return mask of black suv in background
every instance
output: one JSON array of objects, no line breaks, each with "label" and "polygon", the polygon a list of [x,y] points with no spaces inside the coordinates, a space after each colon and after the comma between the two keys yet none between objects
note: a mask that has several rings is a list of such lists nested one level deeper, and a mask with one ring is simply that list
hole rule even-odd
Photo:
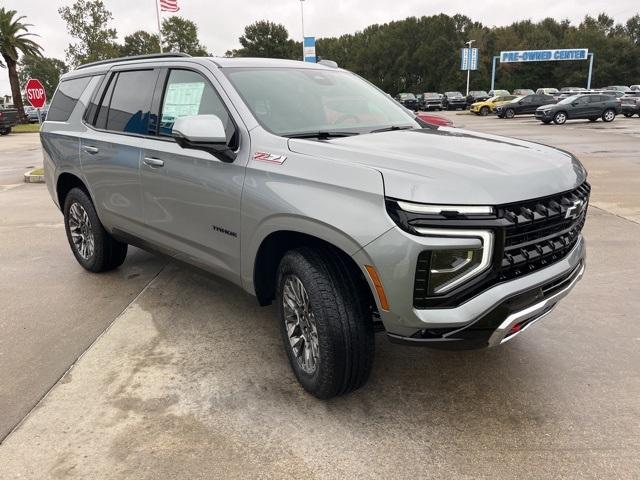
[{"label": "black suv in background", "polygon": [[443,108],[450,110],[456,110],[459,108],[463,110],[467,107],[467,99],[463,96],[461,92],[455,91],[451,91],[449,92],[445,92],[442,102],[443,102]]},{"label": "black suv in background", "polygon": [[511,119],[517,115],[528,114],[534,114],[538,107],[555,103],[553,97],[549,95],[535,94],[517,98],[510,102],[502,105],[497,106],[495,110],[498,117]]},{"label": "black suv in background", "polygon": [[559,125],[563,124],[569,119],[587,119],[591,121],[595,121],[599,118],[606,122],[613,121],[617,115],[621,110],[620,101],[611,95],[603,94],[581,94],[566,98],[553,105],[542,106],[535,111],[535,117],[547,125],[552,121]]},{"label": "black suv in background", "polygon": [[470,91],[466,98],[467,100],[467,106],[471,106],[470,105],[477,102],[481,102],[487,100],[491,98],[486,91]]},{"label": "black suv in background", "polygon": [[412,93],[400,93],[396,96],[396,100],[406,108],[413,111],[419,111],[419,103],[417,97]]},{"label": "black suv in background", "polygon": [[443,110],[443,95],[435,92],[425,92],[423,94],[421,108],[424,110]]}]

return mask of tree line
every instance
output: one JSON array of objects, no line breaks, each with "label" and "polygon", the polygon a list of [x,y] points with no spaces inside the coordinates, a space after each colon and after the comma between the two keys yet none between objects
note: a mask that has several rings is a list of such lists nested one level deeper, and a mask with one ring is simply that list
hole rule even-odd
[{"label": "tree line", "polygon": [[[493,56],[504,50],[517,50],[563,48],[587,48],[595,54],[592,86],[640,84],[640,15],[636,14],[624,24],[616,24],[614,19],[603,13],[595,17],[587,15],[579,25],[572,25],[570,21],[548,18],[538,22],[528,20],[515,22],[508,26],[488,27],[463,15],[437,15],[409,18],[380,25],[372,25],[359,32],[338,37],[317,39],[316,50],[319,57],[336,61],[342,67],[359,74],[389,93],[461,90],[466,82],[466,72],[460,71],[460,49],[472,38],[480,54],[478,70],[471,73],[471,88],[489,90]],[[586,86],[588,61],[561,61],[498,65],[495,87],[505,89],[573,86]],[[239,39],[242,48],[226,52],[227,56],[250,56],[301,59],[302,43],[291,40],[284,26],[266,21],[260,21],[245,27],[244,33]]]},{"label": "tree line", "polygon": [[[342,67],[359,74],[389,93],[462,90],[466,80],[466,72],[460,71],[460,50],[468,40],[473,39],[480,53],[478,70],[471,74],[471,89],[489,89],[493,56],[504,50],[516,50],[562,48],[588,48],[595,56],[592,86],[640,84],[640,14],[634,15],[622,25],[603,12],[595,17],[587,15],[577,26],[568,21],[548,18],[538,22],[527,20],[515,22],[508,26],[489,27],[460,14],[451,16],[443,14],[408,18],[383,24],[375,24],[355,33],[316,40],[318,57],[336,61]],[[124,56],[148,54],[160,52],[160,37],[156,34],[141,30],[125,36],[122,43],[118,42],[117,30],[111,26],[113,15],[101,0],[77,0],[72,5],[59,8],[58,12],[67,25],[67,30],[74,41],[66,48],[66,60],[44,57],[35,35],[29,32],[30,25],[15,10],[0,9],[0,66],[8,70],[13,98],[21,119],[25,121],[21,88],[29,77],[41,78],[49,98],[53,95],[61,74],[84,63]],[[497,71],[496,87],[504,89],[573,86],[585,86],[589,62],[581,61],[500,64]],[[244,56],[280,58],[301,60],[302,43],[291,38],[283,25],[268,21],[259,21],[244,27],[244,32],[239,38],[240,48],[227,51],[226,56]],[[200,41],[196,23],[178,16],[172,16],[162,21],[162,46],[165,51],[179,51],[195,56],[212,55]]]}]

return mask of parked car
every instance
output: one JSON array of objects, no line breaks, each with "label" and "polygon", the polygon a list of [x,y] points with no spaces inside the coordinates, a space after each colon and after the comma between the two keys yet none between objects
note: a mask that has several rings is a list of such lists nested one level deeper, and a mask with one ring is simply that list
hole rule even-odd
[{"label": "parked car", "polygon": [[463,110],[466,109],[467,103],[466,99],[461,92],[455,91],[451,91],[449,92],[445,92],[442,102],[444,108],[448,110],[456,110],[459,108]]},{"label": "parked car", "polygon": [[617,114],[621,112],[620,102],[615,98],[610,95],[600,94],[579,94],[562,100],[556,104],[543,106],[537,109],[535,113],[536,118],[546,124],[553,122],[560,125],[571,119],[588,119],[591,121],[595,121],[599,118],[606,122],[610,122],[614,120]]},{"label": "parked car", "polygon": [[511,95],[511,93],[507,90],[501,90],[495,89],[497,90],[490,90],[488,93],[489,97],[502,96]]},{"label": "parked car", "polygon": [[442,116],[424,112],[417,112],[416,117],[426,124],[433,126],[438,126],[453,127],[454,123],[447,118]]},{"label": "parked car", "polygon": [[640,91],[640,85],[631,85],[630,88],[630,90],[635,92],[636,91]]},{"label": "parked car", "polygon": [[636,114],[640,117],[640,90],[638,91],[632,91],[626,94],[620,98],[621,106],[621,113],[626,117],[631,117]]},{"label": "parked car", "polygon": [[532,89],[516,89],[513,91],[513,95],[518,96],[524,96],[531,95],[535,93]]},{"label": "parked car", "polygon": [[546,87],[544,88],[538,88],[535,93],[538,95],[553,95],[559,93],[559,90],[556,88],[552,88]]},{"label": "parked car", "polygon": [[530,114],[535,114],[537,107],[554,103],[553,97],[546,95],[535,94],[522,97],[518,97],[510,102],[502,104],[496,107],[495,110],[499,118],[505,118],[509,119],[513,118],[517,115]]},{"label": "parked car", "polygon": [[0,107],[0,135],[6,135],[10,133],[13,127],[18,123],[18,111],[14,108],[10,108]]},{"label": "parked car", "polygon": [[25,114],[29,123],[37,123],[41,120],[41,122],[45,120],[48,109],[48,107],[46,104],[40,111],[40,119],[39,121],[38,114],[38,110],[33,107],[29,106],[24,107]]},{"label": "parked car", "polygon": [[482,102],[477,102],[471,105],[470,111],[481,116],[486,116],[490,113],[494,112],[496,107],[503,104],[511,101],[519,97],[515,95],[505,95],[503,96],[496,96]]},{"label": "parked car", "polygon": [[467,100],[467,105],[468,107],[472,105],[473,103],[487,100],[491,98],[486,91],[470,91],[466,98]]},{"label": "parked car", "polygon": [[588,89],[581,87],[563,87],[559,89],[561,93],[572,92],[578,92],[585,91]]},{"label": "parked car", "polygon": [[424,110],[443,110],[443,95],[435,92],[425,92],[423,95],[423,104],[421,108]]},{"label": "parked car", "polygon": [[180,258],[221,276],[256,297],[261,306],[274,303],[284,347],[295,376],[308,392],[324,399],[354,391],[367,381],[374,359],[376,329],[384,330],[392,342],[459,349],[498,346],[520,334],[547,315],[584,275],[586,248],[581,233],[587,214],[590,188],[585,169],[573,155],[536,143],[480,133],[421,128],[415,117],[362,78],[336,67],[285,60],[211,57],[194,58],[176,53],[97,62],[63,75],[41,130],[46,186],[62,213],[70,249],[80,265],[91,273],[115,269],[125,261],[129,243]]},{"label": "parked car", "polygon": [[605,88],[605,90],[618,91],[625,93],[626,93],[632,90],[629,88],[631,87],[618,85],[619,86],[609,86]]},{"label": "parked car", "polygon": [[415,111],[419,110],[419,105],[418,101],[416,97],[413,93],[399,93],[396,98],[404,107],[410,110]]}]

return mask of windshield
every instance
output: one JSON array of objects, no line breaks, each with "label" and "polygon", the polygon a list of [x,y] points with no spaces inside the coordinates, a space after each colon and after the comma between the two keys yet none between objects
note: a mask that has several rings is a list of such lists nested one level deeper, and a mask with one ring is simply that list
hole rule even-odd
[{"label": "windshield", "polygon": [[403,100],[415,100],[416,98],[414,94],[410,93],[401,93],[400,95],[400,99]]},{"label": "windshield", "polygon": [[448,97],[462,97],[462,94],[459,92],[445,92],[445,95]]},{"label": "windshield", "polygon": [[436,93],[425,93],[424,96],[425,98],[434,99],[438,99],[440,98],[440,94]]},{"label": "windshield", "polygon": [[418,124],[412,115],[404,108],[368,82],[351,73],[339,70],[332,70],[301,68],[226,68],[222,70],[227,76],[257,120],[264,128],[278,135],[293,135],[306,132],[330,132],[340,130],[369,131],[385,127],[409,126],[419,128]]},{"label": "windshield", "polygon": [[487,96],[487,92],[483,91],[471,91],[470,94],[474,96]]}]

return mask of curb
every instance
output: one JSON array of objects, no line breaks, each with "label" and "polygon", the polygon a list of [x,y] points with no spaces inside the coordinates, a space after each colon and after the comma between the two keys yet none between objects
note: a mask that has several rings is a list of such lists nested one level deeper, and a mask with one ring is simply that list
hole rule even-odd
[{"label": "curb", "polygon": [[45,183],[44,176],[43,174],[35,174],[34,176],[33,172],[41,169],[34,169],[29,171],[24,174],[24,182],[27,183]]}]

